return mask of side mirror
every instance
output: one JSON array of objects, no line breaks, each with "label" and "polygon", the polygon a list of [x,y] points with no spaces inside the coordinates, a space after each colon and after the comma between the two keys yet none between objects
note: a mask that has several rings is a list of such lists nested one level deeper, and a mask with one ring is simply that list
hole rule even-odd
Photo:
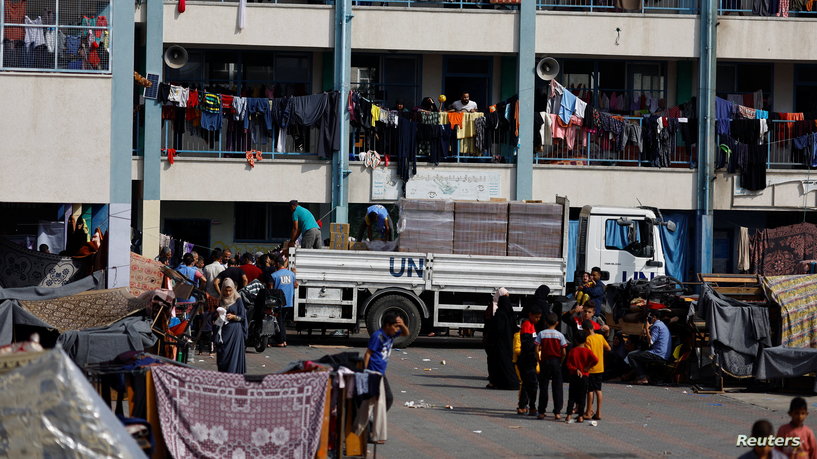
[{"label": "side mirror", "polygon": [[670,220],[665,223],[666,228],[671,232],[675,232],[677,228],[677,226],[675,222],[671,220]]}]

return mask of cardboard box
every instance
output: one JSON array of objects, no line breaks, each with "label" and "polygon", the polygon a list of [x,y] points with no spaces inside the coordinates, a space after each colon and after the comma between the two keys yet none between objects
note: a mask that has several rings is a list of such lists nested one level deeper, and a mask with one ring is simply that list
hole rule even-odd
[{"label": "cardboard box", "polygon": [[348,233],[330,233],[330,248],[334,250],[347,250],[349,246],[349,237]]},{"label": "cardboard box", "polygon": [[508,247],[507,252],[508,256],[546,257],[553,258],[561,257],[563,238],[563,207],[557,204],[543,203],[512,202],[509,206],[508,229]]},{"label": "cardboard box", "polygon": [[345,233],[348,235],[350,232],[350,225],[347,223],[330,223],[330,233]]},{"label": "cardboard box", "polygon": [[508,202],[473,202],[461,201],[455,203],[454,240],[454,254],[461,254],[503,256],[507,254]]},{"label": "cardboard box", "polygon": [[453,252],[454,216],[454,202],[450,200],[404,199],[400,200],[400,223],[401,231],[399,236],[400,252],[429,252],[449,254]]}]

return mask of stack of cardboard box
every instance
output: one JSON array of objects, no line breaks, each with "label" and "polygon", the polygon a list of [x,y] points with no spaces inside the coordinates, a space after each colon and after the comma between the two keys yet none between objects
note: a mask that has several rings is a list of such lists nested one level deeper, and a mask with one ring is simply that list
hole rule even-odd
[{"label": "stack of cardboard box", "polygon": [[465,254],[503,256],[507,255],[508,213],[508,202],[484,202],[456,201],[455,206],[454,237],[454,254]]},{"label": "stack of cardboard box", "polygon": [[453,252],[454,220],[454,202],[449,200],[400,199],[400,212],[401,220],[399,225],[400,229],[399,241],[400,245],[399,252],[428,252],[449,254]]},{"label": "stack of cardboard box", "polygon": [[511,202],[509,206],[508,221],[508,237],[507,256],[536,257],[561,257],[562,242],[563,208],[560,204],[540,203]]},{"label": "stack of cardboard box", "polygon": [[349,242],[350,228],[348,223],[330,223],[330,248],[336,250],[347,250],[349,247]]}]

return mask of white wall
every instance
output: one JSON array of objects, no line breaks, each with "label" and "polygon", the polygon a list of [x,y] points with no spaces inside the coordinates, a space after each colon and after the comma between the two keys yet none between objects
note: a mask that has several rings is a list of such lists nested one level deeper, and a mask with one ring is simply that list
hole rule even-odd
[{"label": "white wall", "polygon": [[309,5],[261,4],[251,3],[247,6],[246,23],[244,30],[237,29],[238,2],[189,2],[185,13],[178,14],[176,1],[164,4],[164,43],[213,45],[217,47],[232,46],[268,46],[299,48],[328,48],[333,46],[333,27],[334,11],[332,7],[320,5]]},{"label": "white wall", "polygon": [[598,205],[631,207],[640,205],[638,199],[645,205],[666,209],[695,209],[695,170],[672,168],[656,168],[583,166],[577,167],[553,165],[534,166],[533,185],[533,199],[539,199],[551,203],[557,194],[569,197],[571,207],[580,207],[586,205]]},{"label": "white wall", "polygon": [[[0,181],[0,200],[8,202],[64,202],[105,203],[109,201],[111,134],[110,112],[111,108],[111,76],[78,76],[5,72],[0,74],[0,85],[3,95],[4,114],[0,129],[0,168],[7,179]],[[131,149],[129,144],[116,153],[130,155]]]},{"label": "white wall", "polygon": [[282,160],[275,161],[266,159],[256,163],[254,168],[250,167],[244,159],[214,159],[177,157],[173,166],[163,158],[161,176],[161,200],[204,201],[244,201],[267,202],[286,202],[292,199],[297,199],[303,202],[318,203],[331,202],[330,188],[331,184],[330,161]]},{"label": "white wall", "polygon": [[448,52],[507,53],[516,51],[516,30],[519,16],[512,11],[475,10],[452,8],[424,8],[368,7],[355,9],[352,24],[352,49],[368,50],[427,51]]},{"label": "white wall", "polygon": [[[698,18],[693,15],[663,15],[579,13],[555,12],[541,12],[537,15],[536,36],[536,53],[551,56],[577,57],[582,56],[608,56],[626,58],[636,57],[643,58],[685,58],[697,56]],[[616,28],[621,29],[620,37],[616,45],[617,33]]]},{"label": "white wall", "polygon": [[817,31],[814,20],[810,18],[799,18],[791,17],[782,19],[763,17],[753,17],[719,16],[717,33],[718,37],[717,52],[719,58],[730,59],[785,60],[808,61],[817,59]]},{"label": "white wall", "polygon": [[817,205],[817,193],[812,191],[804,195],[802,181],[813,180],[813,176],[802,170],[792,170],[790,171],[768,171],[767,176],[768,187],[761,191],[749,194],[744,194],[735,191],[734,185],[736,180],[735,176],[722,173],[717,174],[715,184],[714,209],[719,210],[772,210],[787,211],[795,209],[802,209],[804,205],[811,210]]}]

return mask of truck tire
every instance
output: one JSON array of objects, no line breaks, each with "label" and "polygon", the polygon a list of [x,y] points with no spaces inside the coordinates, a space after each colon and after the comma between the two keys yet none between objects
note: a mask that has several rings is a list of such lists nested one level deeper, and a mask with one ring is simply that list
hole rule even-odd
[{"label": "truck tire", "polygon": [[403,348],[408,346],[416,339],[419,334],[422,323],[422,318],[415,304],[409,299],[401,295],[386,295],[375,300],[373,304],[369,307],[366,318],[367,329],[370,335],[381,328],[384,315],[389,312],[393,312],[402,318],[409,330],[408,336],[401,336],[395,339],[394,347]]}]

